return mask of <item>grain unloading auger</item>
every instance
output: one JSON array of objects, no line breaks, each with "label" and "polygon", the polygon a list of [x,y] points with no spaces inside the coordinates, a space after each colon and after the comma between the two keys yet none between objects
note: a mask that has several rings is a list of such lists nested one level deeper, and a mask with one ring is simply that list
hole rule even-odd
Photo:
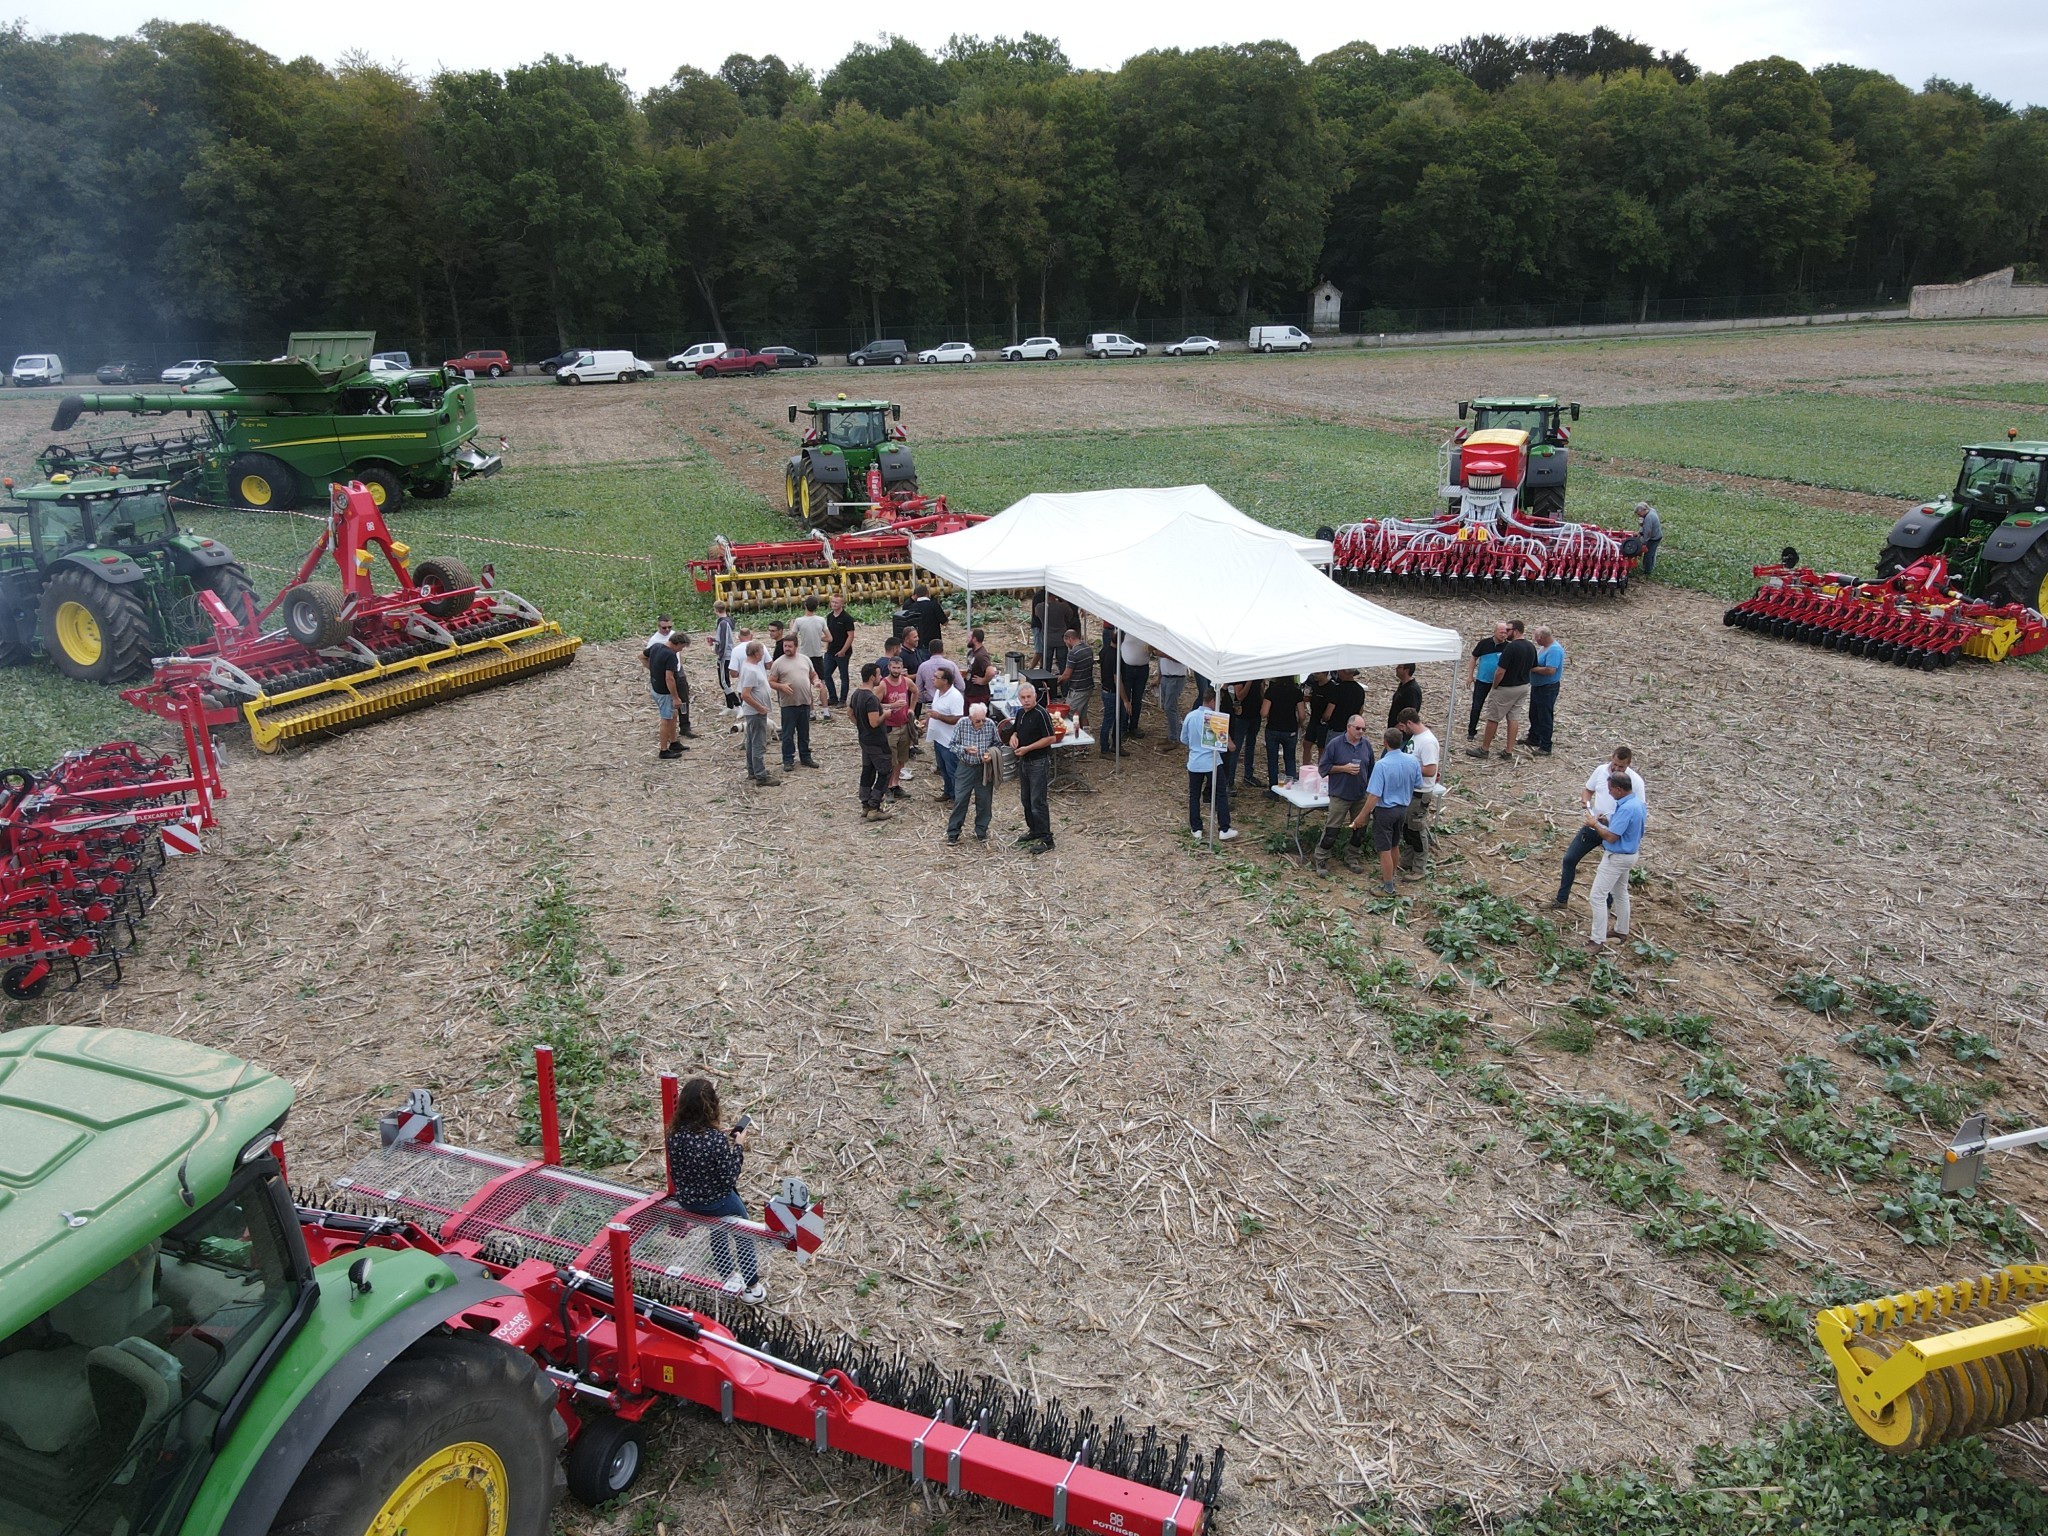
[{"label": "grain unloading auger", "polygon": [[[1824,1310],[1816,1316],[1816,1335],[1835,1369],[1841,1399],[1855,1425],[1881,1447],[1900,1454],[2048,1415],[2048,1264],[2010,1265],[1975,1277]],[[2048,1127],[1989,1137],[1983,1115],[1967,1120],[1947,1155],[1942,1184],[1945,1193],[1974,1187],[1986,1154],[2048,1141]]]},{"label": "grain unloading auger", "polygon": [[[465,563],[448,557],[413,560],[407,546],[393,539],[372,495],[361,482],[332,486],[330,515],[292,582],[261,610],[247,597],[239,614],[209,591],[199,595],[214,627],[214,638],[157,662],[151,681],[122,695],[137,706],[171,716],[179,688],[195,684],[203,690],[209,727],[246,720],[255,746],[268,753],[289,742],[335,732],[570,663],[581,643],[523,599],[471,574]],[[380,555],[396,579],[393,591],[379,593],[370,572]],[[331,556],[340,580],[315,579],[324,557]]]},{"label": "grain unloading auger", "polygon": [[[417,1250],[479,1264],[498,1281],[500,1294],[468,1305],[453,1322],[530,1354],[559,1391],[557,1410],[569,1427],[569,1490],[589,1503],[625,1494],[644,1465],[642,1422],[671,1399],[693,1402],[732,1422],[760,1424],[826,1449],[900,1470],[931,1491],[978,1497],[1050,1519],[1053,1528],[1137,1536],[1199,1536],[1221,1484],[1223,1452],[1191,1456],[1189,1441],[1065,1411],[993,1379],[913,1365],[870,1345],[735,1303],[735,1268],[785,1252],[801,1260],[822,1245],[824,1211],[801,1180],[785,1179],[759,1222],[689,1215],[667,1197],[562,1168],[551,1051],[535,1050],[542,1158],[528,1162],[443,1144],[430,1097],[418,1092],[380,1122],[382,1147],[335,1182],[334,1193],[299,1200],[299,1221],[316,1265],[361,1250]],[[676,1078],[662,1076],[663,1124],[676,1104]]]}]

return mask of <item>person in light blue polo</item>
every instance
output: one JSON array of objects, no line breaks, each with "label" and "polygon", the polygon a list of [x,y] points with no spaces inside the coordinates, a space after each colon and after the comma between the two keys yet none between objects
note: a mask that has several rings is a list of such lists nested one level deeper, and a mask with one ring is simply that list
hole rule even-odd
[{"label": "person in light blue polo", "polygon": [[1551,756],[1555,714],[1565,666],[1565,648],[1555,640],[1549,627],[1539,626],[1533,635],[1538,649],[1538,661],[1532,672],[1532,688],[1530,696],[1530,722],[1526,742],[1537,756]]},{"label": "person in light blue polo", "polygon": [[1419,760],[1404,751],[1405,737],[1399,729],[1390,729],[1383,734],[1383,750],[1374,764],[1367,785],[1367,794],[1352,825],[1354,832],[1370,821],[1374,847],[1379,859],[1382,895],[1398,895],[1395,857],[1400,846],[1411,800],[1421,791],[1422,775]]},{"label": "person in light blue polo", "polygon": [[1223,749],[1210,744],[1206,734],[1216,699],[1216,689],[1206,685],[1200,688],[1196,707],[1185,714],[1180,727],[1180,740],[1187,749],[1188,805],[1191,836],[1198,841],[1204,838],[1204,805],[1214,792],[1218,842],[1237,839],[1238,833],[1231,827],[1230,774],[1216,775],[1217,767],[1227,761]]},{"label": "person in light blue polo", "polygon": [[1611,899],[1615,937],[1628,938],[1630,931],[1629,875],[1638,861],[1645,824],[1644,802],[1625,773],[1610,774],[1608,784],[1616,808],[1604,819],[1589,811],[1585,823],[1605,844],[1590,895],[1593,908],[1593,924],[1590,942],[1595,951],[1604,947],[1608,938],[1609,904]]}]

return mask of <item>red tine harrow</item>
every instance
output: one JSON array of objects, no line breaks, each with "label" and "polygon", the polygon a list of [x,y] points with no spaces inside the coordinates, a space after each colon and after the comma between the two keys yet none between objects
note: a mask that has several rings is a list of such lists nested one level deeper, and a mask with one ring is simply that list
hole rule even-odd
[{"label": "red tine harrow", "polygon": [[[623,1494],[641,1463],[642,1421],[671,1400],[693,1402],[733,1422],[760,1424],[811,1444],[895,1469],[928,1491],[977,1497],[1047,1518],[1055,1529],[1137,1536],[1198,1536],[1220,1489],[1223,1452],[1191,1457],[1189,1442],[1041,1404],[1002,1382],[910,1364],[875,1347],[733,1302],[729,1266],[782,1253],[801,1260],[823,1243],[823,1210],[800,1179],[784,1179],[759,1222],[691,1216],[661,1192],[642,1191],[562,1168],[551,1051],[536,1048],[542,1156],[530,1162],[445,1145],[430,1096],[420,1091],[381,1122],[382,1147],[336,1182],[336,1196],[300,1202],[299,1219],[316,1264],[359,1249],[417,1249],[476,1262],[507,1289],[449,1319],[531,1353],[559,1390],[558,1411],[570,1430],[570,1490],[591,1502]],[[663,1077],[664,1112],[674,1103],[675,1078]],[[598,1474],[623,1467],[622,1482]]]},{"label": "red tine harrow", "polygon": [[2048,649],[2048,627],[2040,614],[2016,604],[1996,605],[1954,591],[1945,559],[1931,555],[1886,578],[1866,581],[1840,573],[1824,573],[1789,563],[1754,567],[1760,590],[1724,612],[1725,625],[1898,665],[1929,670],[1950,665],[1961,655],[1991,663]]},{"label": "red tine harrow", "polygon": [[88,966],[108,972],[107,986],[119,984],[122,955],[130,949],[157,891],[156,872],[166,857],[167,843],[196,846],[195,832],[213,824],[213,805],[223,790],[198,688],[185,687],[171,701],[184,738],[184,771],[174,755],[153,755],[134,742],[117,742],[67,754],[42,773],[21,769],[0,770],[0,992],[17,1001],[35,999],[66,971],[71,987],[83,984]]},{"label": "red tine harrow", "polygon": [[884,491],[877,471],[871,470],[867,504],[839,504],[868,514],[867,526],[855,532],[832,534],[817,532],[796,540],[738,544],[718,536],[706,558],[688,562],[695,588],[741,610],[800,604],[805,597],[842,593],[848,601],[908,599],[918,579],[936,588],[942,584],[915,574],[909,558],[910,539],[953,532],[984,520],[980,515],[951,512],[943,496],[900,496]]}]

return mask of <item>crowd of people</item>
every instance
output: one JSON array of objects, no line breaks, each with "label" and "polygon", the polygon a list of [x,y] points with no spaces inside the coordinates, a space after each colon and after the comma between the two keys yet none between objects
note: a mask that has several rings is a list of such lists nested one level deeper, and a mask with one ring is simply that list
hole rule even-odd
[{"label": "crowd of people", "polygon": [[[1147,737],[1146,705],[1155,690],[1163,724],[1160,752],[1185,752],[1190,837],[1232,841],[1232,790],[1290,790],[1314,764],[1314,798],[1296,801],[1321,810],[1311,858],[1318,873],[1337,855],[1348,872],[1365,875],[1368,848],[1377,862],[1377,892],[1392,896],[1428,870],[1431,816],[1445,791],[1442,743],[1423,721],[1423,690],[1411,663],[1395,667],[1385,688],[1370,687],[1356,668],[1247,681],[1214,681],[1105,623],[1092,639],[1072,605],[1046,592],[1033,603],[1028,678],[996,705],[997,668],[983,628],[972,628],[956,655],[948,650],[945,607],[920,585],[869,653],[841,595],[807,599],[791,624],[769,619],[758,634],[719,605],[708,643],[750,783],[772,788],[767,749],[778,741],[784,775],[817,767],[811,729],[844,709],[859,749],[858,799],[864,821],[891,820],[927,758],[947,842],[990,837],[997,785],[1015,780],[1024,826],[1015,843],[1036,854],[1056,843],[1048,802],[1053,752],[1062,742],[1094,742],[1103,755],[1122,754]],[[1529,632],[1519,618],[1497,621],[1468,656],[1468,755],[1511,760],[1519,744],[1537,756],[1551,755],[1567,652],[1547,625]],[[1643,788],[1625,747],[1589,775],[1582,801],[1583,822],[1565,856],[1556,905],[1567,906],[1579,863],[1598,850],[1591,944],[1629,936],[1628,873],[1641,853]],[[694,737],[685,656],[690,638],[663,618],[644,648],[650,689],[659,721],[659,758],[678,758]]]}]

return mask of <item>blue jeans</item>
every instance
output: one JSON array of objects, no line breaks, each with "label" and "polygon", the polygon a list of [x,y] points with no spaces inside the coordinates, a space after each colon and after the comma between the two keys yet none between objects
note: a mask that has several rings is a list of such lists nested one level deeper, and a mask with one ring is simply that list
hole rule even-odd
[{"label": "blue jeans", "polygon": [[956,792],[954,787],[959,759],[954,747],[931,741],[935,764],[947,799],[950,803],[955,797]]},{"label": "blue jeans", "polygon": [[1239,762],[1243,761],[1247,782],[1256,778],[1256,765],[1253,756],[1260,728],[1259,717],[1245,713],[1231,716],[1229,730],[1230,748],[1222,766],[1227,781],[1234,779]]},{"label": "blue jeans", "polygon": [[[733,1234],[722,1228],[713,1228],[711,1240],[712,1262],[722,1275],[731,1273],[734,1266],[733,1249],[736,1240],[739,1249],[738,1268],[745,1282],[750,1286],[760,1279],[755,1240],[750,1236]],[[748,1210],[736,1192],[729,1192],[714,1201],[701,1204],[678,1204],[682,1210],[698,1216],[746,1219]]]},{"label": "blue jeans", "polygon": [[1564,854],[1556,900],[1562,902],[1569,900],[1579,863],[1588,855],[1605,847],[1604,840],[1597,833],[1582,825]]},{"label": "blue jeans", "polygon": [[1278,784],[1282,776],[1280,768],[1284,757],[1285,777],[1292,780],[1297,774],[1296,749],[1299,732],[1278,732],[1268,728],[1266,735],[1267,778],[1270,784]]},{"label": "blue jeans", "polygon": [[1530,698],[1530,720],[1526,743],[1532,750],[1551,751],[1556,707],[1562,685],[1532,687]]},{"label": "blue jeans", "polygon": [[1640,575],[1645,578],[1650,577],[1653,573],[1661,538],[1645,543],[1640,560]]}]

